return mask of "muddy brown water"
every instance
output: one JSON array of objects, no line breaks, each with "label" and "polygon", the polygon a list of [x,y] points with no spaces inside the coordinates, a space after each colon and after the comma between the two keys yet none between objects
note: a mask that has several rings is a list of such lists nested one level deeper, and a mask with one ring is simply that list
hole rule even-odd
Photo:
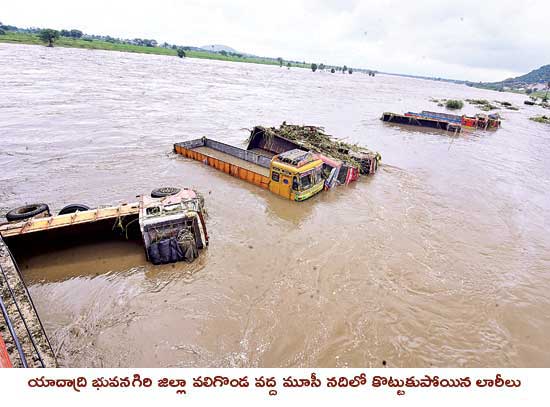
[{"label": "muddy brown water", "polygon": [[[206,194],[211,245],[195,263],[155,267],[144,262],[140,245],[105,242],[19,259],[31,292],[62,366],[318,367],[381,366],[423,367],[432,366],[550,366],[550,128],[526,119],[544,111],[536,106],[525,106],[521,95],[480,90],[454,84],[388,76],[346,75],[266,66],[122,53],[0,44],[1,77],[0,82],[0,205],[4,210],[29,202],[46,202],[56,210],[68,203],[103,204],[132,200],[135,195],[163,185],[194,186]],[[255,124],[276,125],[282,122],[322,125],[330,133],[381,151],[384,164],[378,175],[295,204],[206,166],[170,153],[174,142],[205,136],[239,146]],[[495,132],[466,132],[459,136],[385,124],[378,119],[383,111],[440,110],[429,98],[479,98],[508,101],[520,107],[519,111],[502,110],[503,127]],[[478,111],[466,103],[463,112]]]}]

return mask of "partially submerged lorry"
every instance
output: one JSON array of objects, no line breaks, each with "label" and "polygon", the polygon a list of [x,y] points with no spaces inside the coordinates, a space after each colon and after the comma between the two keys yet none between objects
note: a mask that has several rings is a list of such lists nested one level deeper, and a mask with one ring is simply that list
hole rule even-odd
[{"label": "partially submerged lorry", "polygon": [[258,126],[253,129],[249,138],[247,148],[243,149],[204,137],[174,144],[174,152],[181,155],[204,163],[233,176],[245,180],[293,201],[302,201],[311,197],[325,189],[329,189],[337,185],[346,185],[358,179],[360,174],[366,175],[375,173],[379,166],[380,155],[364,148],[335,140],[323,132],[321,128],[313,126],[296,126],[283,123],[279,129]]},{"label": "partially submerged lorry", "polygon": [[137,202],[91,209],[83,205],[71,205],[64,208],[56,215],[52,215],[47,204],[24,205],[5,214],[8,222],[0,223],[0,328],[0,367],[56,367],[55,354],[50,344],[16,261],[19,255],[35,252],[69,248],[98,239],[141,239],[144,245],[146,259],[154,264],[162,264],[180,261],[193,261],[198,255],[198,250],[207,247],[209,240],[205,220],[204,198],[192,189],[160,188],[152,192],[151,196],[142,195]]},{"label": "partially submerged lorry", "polygon": [[292,201],[303,201],[323,190],[324,182],[322,177],[323,161],[310,152],[294,149],[277,154],[270,157],[256,152],[242,149],[204,137],[202,138],[174,144],[174,152],[184,156],[202,162],[228,174],[254,184]]}]

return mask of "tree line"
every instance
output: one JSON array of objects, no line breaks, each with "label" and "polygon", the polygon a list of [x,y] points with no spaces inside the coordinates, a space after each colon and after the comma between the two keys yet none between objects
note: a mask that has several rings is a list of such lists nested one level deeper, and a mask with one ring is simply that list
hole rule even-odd
[{"label": "tree line", "polygon": [[[326,66],[325,64],[321,63],[320,64],[312,63],[310,67],[313,72],[316,72],[317,70],[324,71],[330,69],[331,74],[332,73],[339,72],[352,74],[354,72],[353,68],[349,67],[348,68],[345,64],[343,67],[335,66]],[[362,69],[357,71],[368,73],[367,74],[370,76],[375,76],[375,71],[371,70],[367,70]]]},{"label": "tree line", "polygon": [[[55,42],[61,37],[84,40],[85,41],[99,40],[109,42],[115,44],[121,44],[151,47],[155,47],[159,46],[158,42],[154,39],[144,39],[140,38],[128,39],[117,38],[109,36],[84,34],[81,30],[75,29],[67,29],[57,30],[46,28],[45,29],[33,27],[29,28],[20,28],[15,26],[3,25],[0,21],[0,35],[4,34],[8,31],[13,31],[37,35],[39,39],[46,43],[48,47],[53,47]],[[181,46],[164,42],[160,46],[164,48],[170,48],[176,51],[177,56],[181,58],[186,57],[186,51],[193,50],[216,53],[228,57],[244,58],[244,54],[222,50],[217,52],[211,51],[196,47]],[[313,72],[319,70],[323,71],[329,68],[331,73],[339,72],[352,74],[354,69],[345,65],[343,67],[335,66],[327,66],[323,63],[317,64],[313,62],[310,66]],[[265,59],[278,61],[280,67],[286,66],[289,70],[294,64],[307,67],[306,62],[286,61],[280,57],[276,58],[262,57]],[[374,76],[374,71],[357,70],[367,72],[370,76]]]}]

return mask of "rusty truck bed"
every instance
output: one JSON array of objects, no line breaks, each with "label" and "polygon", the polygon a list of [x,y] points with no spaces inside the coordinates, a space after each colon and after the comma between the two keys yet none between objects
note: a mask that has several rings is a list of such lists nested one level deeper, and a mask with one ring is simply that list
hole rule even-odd
[{"label": "rusty truck bed", "polygon": [[179,154],[184,156],[206,164],[228,174],[267,189],[269,185],[269,171],[271,160],[269,157],[212,140],[206,138],[202,138],[174,144],[174,151]]},{"label": "rusty truck bed", "polygon": [[5,238],[30,233],[83,224],[96,222],[109,219],[114,219],[127,216],[137,216],[139,212],[139,202],[128,204],[121,204],[116,206],[100,208],[91,210],[62,215],[57,215],[46,217],[38,217],[18,222],[6,223],[0,224],[0,236]]}]

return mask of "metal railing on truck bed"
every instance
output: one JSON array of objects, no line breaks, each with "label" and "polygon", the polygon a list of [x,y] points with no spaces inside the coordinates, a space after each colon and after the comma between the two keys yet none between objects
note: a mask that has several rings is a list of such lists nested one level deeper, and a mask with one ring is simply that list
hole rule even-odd
[{"label": "metal railing on truck bed", "polygon": [[249,182],[266,189],[269,187],[269,171],[271,163],[271,159],[262,155],[223,143],[203,137],[203,138],[182,142],[174,144],[174,152],[184,156],[204,163],[210,166],[235,177]]}]

